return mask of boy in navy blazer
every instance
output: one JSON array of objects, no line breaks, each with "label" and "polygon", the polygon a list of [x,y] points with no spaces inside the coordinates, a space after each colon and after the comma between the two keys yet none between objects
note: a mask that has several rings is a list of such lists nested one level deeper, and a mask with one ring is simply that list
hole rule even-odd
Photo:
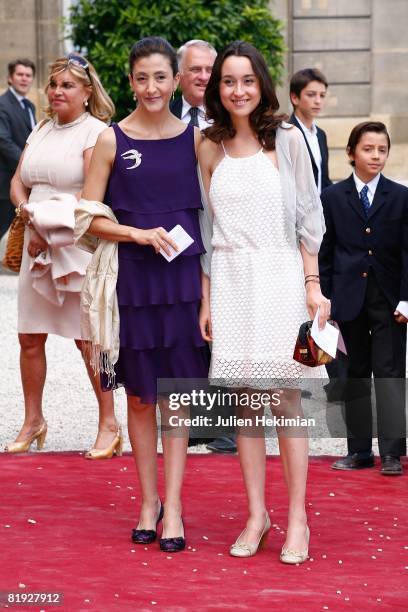
[{"label": "boy in navy blazer", "polygon": [[348,435],[348,455],[334,463],[332,468],[349,470],[375,466],[372,450],[372,434],[371,379],[374,374],[379,449],[381,460],[381,473],[385,475],[402,475],[400,457],[406,454],[405,389],[406,359],[406,326],[408,314],[408,189],[386,178],[382,174],[390,149],[389,136],[384,123],[368,121],[356,125],[350,134],[347,151],[354,172],[349,178],[330,187],[321,194],[327,230],[319,254],[320,276],[323,294],[331,300],[332,318],[338,322],[348,351],[348,380],[345,412]]}]

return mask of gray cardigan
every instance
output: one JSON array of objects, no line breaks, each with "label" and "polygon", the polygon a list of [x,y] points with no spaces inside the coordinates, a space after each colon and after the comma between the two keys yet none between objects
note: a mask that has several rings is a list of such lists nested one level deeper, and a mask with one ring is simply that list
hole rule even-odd
[{"label": "gray cardigan", "polygon": [[[294,247],[301,242],[310,254],[318,254],[325,230],[324,216],[320,199],[315,182],[310,157],[303,136],[298,128],[283,121],[277,131],[276,140],[276,151],[283,195],[287,212],[286,216],[287,234]],[[203,242],[206,252],[201,258],[201,265],[205,274],[210,277],[212,249],[212,211],[207,199],[204,189],[200,170],[198,171],[202,195],[203,209],[200,213],[200,224]]]}]

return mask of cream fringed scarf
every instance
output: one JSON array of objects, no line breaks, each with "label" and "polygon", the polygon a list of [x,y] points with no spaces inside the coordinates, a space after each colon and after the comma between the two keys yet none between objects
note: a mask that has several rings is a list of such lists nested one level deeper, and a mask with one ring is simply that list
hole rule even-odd
[{"label": "cream fringed scarf", "polygon": [[88,229],[94,217],[99,216],[118,222],[110,207],[100,202],[81,199],[75,210],[75,220],[74,237],[76,246],[93,254],[87,269],[85,278],[81,293],[81,332],[85,355],[90,361],[95,373],[102,372],[107,374],[110,382],[115,378],[114,365],[118,361],[119,351],[119,313],[116,289],[118,270],[118,247],[117,242],[100,239],[88,233]]}]

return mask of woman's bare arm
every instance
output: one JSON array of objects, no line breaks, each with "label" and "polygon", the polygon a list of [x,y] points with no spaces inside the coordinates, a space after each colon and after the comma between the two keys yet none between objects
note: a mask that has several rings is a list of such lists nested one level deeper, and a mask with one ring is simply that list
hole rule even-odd
[{"label": "woman's bare arm", "polygon": [[[177,251],[177,246],[168,236],[167,232],[161,227],[144,230],[116,223],[103,217],[95,217],[89,226],[89,233],[103,239],[121,242],[134,242],[141,245],[152,246],[157,254],[161,248],[170,255],[169,244]],[[116,152],[116,140],[112,127],[101,133],[94,148],[82,194],[83,199],[90,200],[103,201]]]},{"label": "woman's bare arm", "polygon": [[[306,281],[306,304],[309,314],[312,320],[315,316],[318,308],[320,307],[319,314],[319,327],[323,328],[330,315],[330,309],[331,305],[329,300],[322,295],[319,282],[318,281],[319,274],[318,255],[309,253],[301,241],[300,246],[300,250],[303,261],[304,273]],[[311,275],[309,280],[306,278]]]}]

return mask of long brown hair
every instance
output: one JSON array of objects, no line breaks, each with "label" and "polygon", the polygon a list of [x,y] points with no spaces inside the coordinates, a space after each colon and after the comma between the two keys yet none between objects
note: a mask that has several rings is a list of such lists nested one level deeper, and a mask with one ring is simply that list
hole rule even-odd
[{"label": "long brown hair", "polygon": [[251,63],[253,71],[258,79],[261,91],[261,99],[258,105],[249,116],[249,122],[260,143],[266,150],[275,150],[275,144],[276,130],[282,121],[287,120],[288,116],[284,114],[276,115],[279,105],[274,86],[268,67],[261,53],[252,45],[243,41],[235,41],[225,47],[217,56],[212,71],[204,96],[204,105],[206,109],[206,117],[214,123],[205,130],[205,135],[211,140],[217,143],[235,136],[236,131],[232,124],[230,115],[222,104],[219,91],[223,64],[226,59],[231,56],[247,57]]}]

